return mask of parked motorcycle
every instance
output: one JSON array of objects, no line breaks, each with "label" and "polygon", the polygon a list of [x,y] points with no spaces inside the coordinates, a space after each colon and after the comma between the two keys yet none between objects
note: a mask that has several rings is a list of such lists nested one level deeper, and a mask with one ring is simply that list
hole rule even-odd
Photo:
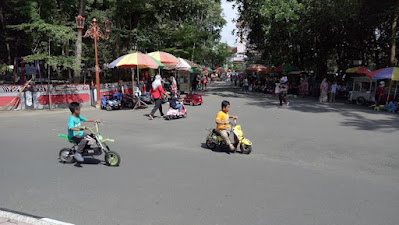
[{"label": "parked motorcycle", "polygon": [[[111,151],[109,147],[105,142],[114,142],[114,139],[105,138],[99,133],[98,124],[99,123],[95,123],[96,132],[94,132],[92,128],[87,127],[85,128],[91,132],[88,136],[90,140],[84,148],[82,156],[99,156],[105,153],[105,161],[108,166],[119,166],[121,158],[115,151]],[[59,155],[60,162],[65,163],[73,163],[76,161],[74,155],[78,147],[78,144],[69,139],[68,135],[64,134],[59,134],[58,136],[65,139],[74,145],[70,148],[64,148],[60,150]]]},{"label": "parked motorcycle", "polygon": [[136,104],[138,100],[139,99],[135,96],[127,94],[126,94],[124,95],[123,96],[123,97],[121,101],[121,104],[123,108],[134,108],[134,107]]},{"label": "parked motorcycle", "polygon": [[[229,125],[232,127],[232,132],[234,135],[234,146],[238,149],[239,149],[242,154],[250,154],[252,150],[252,142],[246,138],[245,137],[240,125],[237,125],[237,121],[238,120],[234,119],[234,122]],[[213,129],[209,134],[206,139],[206,145],[209,149],[213,150],[217,148],[218,147],[229,147],[224,141],[222,137],[219,132],[216,131],[216,129]]]}]

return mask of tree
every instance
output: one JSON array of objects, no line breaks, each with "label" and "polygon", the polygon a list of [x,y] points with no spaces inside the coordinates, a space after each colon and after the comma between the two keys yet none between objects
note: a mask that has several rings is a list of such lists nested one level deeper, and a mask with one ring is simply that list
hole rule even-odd
[{"label": "tree", "polygon": [[[243,24],[239,33],[243,34],[248,33],[247,38],[254,49],[262,53],[263,62],[273,65],[278,65],[282,63],[292,63],[308,70],[315,70],[319,76],[325,76],[327,70],[333,70],[337,68],[344,71],[354,59],[362,59],[367,65],[386,66],[388,60],[382,60],[388,51],[387,45],[395,46],[392,37],[398,28],[392,28],[387,21],[392,21],[393,16],[397,11],[397,1],[389,0],[385,1],[369,0],[356,1],[348,0],[329,0],[323,1],[309,0],[230,0],[236,2],[240,15],[239,21]],[[394,54],[397,50],[391,50]]]},{"label": "tree", "polygon": [[[105,19],[111,20],[113,25],[109,40],[99,42],[98,46],[100,67],[118,57],[131,51],[141,51],[145,53],[158,50],[163,50],[184,58],[193,59],[199,64],[212,63],[216,64],[221,61],[219,57],[221,53],[219,47],[221,30],[226,21],[222,18],[221,0],[100,0],[4,0],[5,4],[0,4],[0,21],[4,28],[0,27],[0,37],[6,40],[3,53],[0,45],[0,59],[6,62],[17,56],[28,56],[24,59],[34,60],[38,59],[42,60],[47,64],[51,63],[58,72],[62,79],[68,73],[68,79],[74,78],[75,82],[81,81],[81,75],[94,66],[94,53],[93,40],[89,38],[82,39],[75,26],[75,18],[79,13],[86,18],[85,31],[94,16],[99,22],[100,26]],[[214,56],[211,61],[208,57],[208,53]],[[49,49],[51,49],[51,56],[48,56]]]}]

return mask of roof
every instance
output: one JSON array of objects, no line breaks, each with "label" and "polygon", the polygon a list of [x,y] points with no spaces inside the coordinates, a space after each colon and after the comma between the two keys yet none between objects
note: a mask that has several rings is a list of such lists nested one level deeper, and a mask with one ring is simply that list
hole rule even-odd
[{"label": "roof", "polygon": [[230,47],[229,50],[229,52],[236,53],[237,51],[237,47]]}]

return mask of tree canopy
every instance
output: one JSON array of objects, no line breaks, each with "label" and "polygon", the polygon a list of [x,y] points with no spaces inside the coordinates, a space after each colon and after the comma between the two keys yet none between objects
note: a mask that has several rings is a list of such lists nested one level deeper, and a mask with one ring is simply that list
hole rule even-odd
[{"label": "tree canopy", "polygon": [[82,66],[75,61],[77,40],[77,32],[75,18],[81,12],[86,19],[83,33],[90,25],[92,18],[96,18],[101,26],[104,20],[109,19],[112,23],[112,31],[108,40],[100,40],[98,44],[100,66],[111,61],[124,54],[134,51],[148,52],[160,50],[169,52],[177,56],[189,59],[201,64],[214,67],[223,65],[229,56],[227,44],[220,43],[222,26],[227,22],[223,19],[220,0],[70,0],[3,0],[0,6],[0,38],[5,41],[0,44],[0,62],[7,64],[13,64],[14,57],[24,57],[24,61],[40,60],[58,71],[69,70],[69,79],[73,76],[72,71],[79,67],[88,69],[94,67],[94,44],[92,39],[83,37],[82,46]]},{"label": "tree canopy", "polygon": [[260,57],[252,60],[271,65],[278,65],[284,63],[290,63],[309,70],[314,70],[319,74],[325,74],[327,70],[334,71],[344,70],[350,66],[353,60],[363,60],[364,64],[372,68],[378,68],[393,65],[397,65],[397,61],[393,62],[389,60],[389,50],[392,46],[391,41],[396,36],[397,26],[392,30],[393,22],[399,10],[399,2],[395,0],[386,0],[382,1],[376,0],[326,0],[322,1],[316,0],[228,0],[235,3],[240,15],[238,19],[242,25],[238,33],[247,38],[249,42],[249,46],[260,53]]}]

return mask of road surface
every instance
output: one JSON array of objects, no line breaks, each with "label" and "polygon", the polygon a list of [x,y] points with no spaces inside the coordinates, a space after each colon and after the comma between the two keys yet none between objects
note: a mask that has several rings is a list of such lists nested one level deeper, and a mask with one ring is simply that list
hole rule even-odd
[{"label": "road surface", "polygon": [[[0,113],[0,151],[1,155],[0,172],[0,207],[77,224],[85,224],[198,225],[238,225],[251,224],[308,225],[313,224],[330,225],[395,225],[399,224],[399,185],[398,115],[376,112],[366,108],[338,103],[334,105],[319,105],[316,99],[291,99],[291,107],[278,107],[276,98],[257,93],[243,94],[226,84],[217,84],[204,94],[204,105],[188,107],[188,118],[166,122],[159,118],[151,121],[145,116],[152,109],[114,111],[110,112],[86,108],[82,109],[82,116],[101,119],[104,123],[100,128],[103,136],[116,139],[111,148],[121,154],[121,165],[116,168],[107,167],[101,160],[90,160],[80,168],[73,165],[65,165],[58,162],[58,150],[70,145],[56,135],[65,132],[69,115],[67,110]],[[205,149],[204,142],[209,128],[214,127],[215,116],[223,99],[231,101],[231,114],[239,116],[239,121],[246,135],[254,144],[252,155],[227,154],[222,151],[215,152]]]}]

